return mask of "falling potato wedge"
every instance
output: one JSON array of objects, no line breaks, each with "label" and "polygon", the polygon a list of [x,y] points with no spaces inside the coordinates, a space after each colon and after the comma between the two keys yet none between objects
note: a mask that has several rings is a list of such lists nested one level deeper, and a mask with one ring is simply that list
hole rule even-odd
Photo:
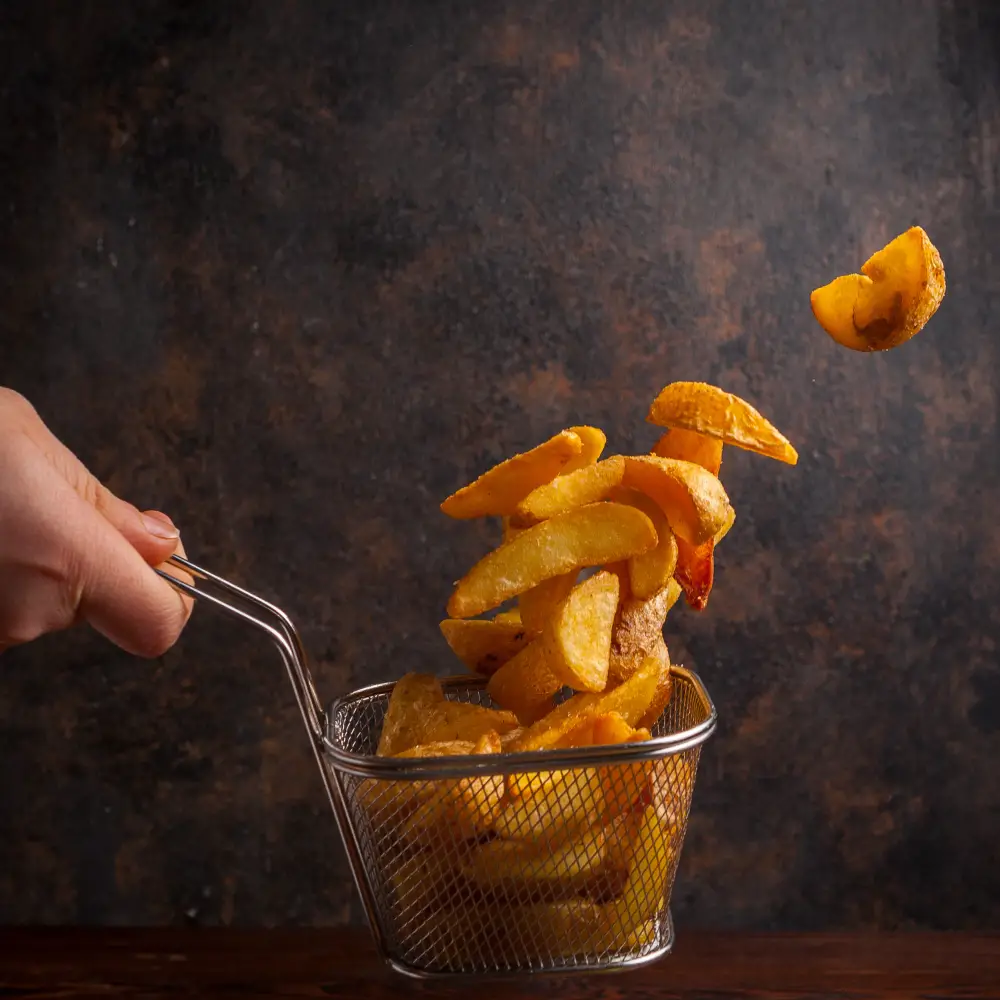
[{"label": "falling potato wedge", "polygon": [[723,441],[719,438],[706,435],[680,427],[675,427],[667,430],[651,449],[651,453],[659,457],[675,459],[692,462],[701,466],[717,477],[721,468]]},{"label": "falling potato wedge", "polygon": [[579,454],[568,462],[561,474],[567,474],[579,468],[596,463],[600,458],[606,444],[606,436],[603,431],[596,427],[583,425],[570,427],[569,431],[577,435],[581,442],[581,450]]},{"label": "falling potato wedge", "polygon": [[615,502],[625,503],[636,507],[648,516],[656,529],[659,543],[652,549],[628,560],[629,590],[632,596],[639,599],[646,599],[659,592],[669,581],[674,574],[678,553],[677,542],[665,513],[653,499],[640,491],[617,486],[608,497]]},{"label": "falling potato wedge", "polygon": [[726,522],[715,538],[698,546],[693,546],[682,540],[678,540],[678,556],[674,576],[684,591],[687,602],[692,609],[702,611],[707,605],[714,581],[714,551],[716,546],[729,531],[735,519],[735,510],[731,508]]},{"label": "falling potato wedge", "polygon": [[726,522],[731,508],[727,494],[719,479],[695,463],[653,456],[628,456],[626,460],[625,476],[622,484],[646,494],[656,501],[665,514],[674,534],[697,546],[714,537]]},{"label": "falling potato wedge", "polygon": [[568,430],[563,431],[529,451],[513,456],[490,469],[473,482],[450,496],[441,504],[441,510],[449,516],[458,519],[469,519],[487,516],[512,515],[519,502],[536,488],[548,482],[564,471],[568,464],[582,452],[582,442],[578,435]]},{"label": "falling potato wedge", "polygon": [[620,683],[633,675],[649,657],[655,658],[658,663],[669,665],[669,657],[663,639],[662,631],[667,615],[682,593],[681,588],[677,580],[670,580],[662,590],[649,599],[628,598],[621,603],[612,633],[611,653],[609,660],[609,683]]},{"label": "falling potato wedge", "polygon": [[636,725],[648,710],[656,691],[659,675],[659,660],[649,656],[630,678],[616,687],[599,694],[583,693],[575,695],[558,706],[537,722],[523,730],[520,736],[509,744],[509,749],[514,752],[534,751],[557,746],[580,746],[580,742],[574,742],[576,728],[590,725],[596,716],[613,712],[618,712],[629,725]]},{"label": "falling potato wedge", "polygon": [[668,652],[661,636],[662,652],[656,689],[647,711],[639,721],[637,730],[653,731],[670,701],[673,693],[673,676]]},{"label": "falling potato wedge", "polygon": [[603,500],[614,487],[621,483],[624,473],[624,459],[620,456],[615,456],[559,476],[534,490],[518,504],[512,519],[516,526],[528,526],[581,506]]},{"label": "falling potato wedge", "polygon": [[499,616],[492,620],[446,619],[440,623],[440,630],[454,653],[470,669],[488,677],[526,646],[534,636],[532,632],[526,628],[518,621],[500,621]]},{"label": "falling potato wedge", "polygon": [[606,683],[612,631],[618,604],[618,580],[612,573],[601,572],[583,581],[556,607],[541,636],[505,664],[491,677],[487,690],[495,703],[514,712],[523,724],[532,724],[552,708],[551,697],[564,686],[586,691],[602,691]]},{"label": "falling potato wedge", "polygon": [[548,667],[546,648],[540,639],[536,639],[498,669],[490,678],[486,691],[494,703],[514,713],[522,725],[531,725],[554,708],[553,696],[563,685]]},{"label": "falling potato wedge", "polygon": [[672,428],[681,428],[721,439],[724,443],[734,445],[794,465],[798,460],[798,454],[786,437],[746,401],[713,385],[697,382],[675,382],[665,387],[653,402],[646,419],[649,423]]},{"label": "falling potato wedge", "polygon": [[556,607],[569,595],[576,583],[579,573],[575,570],[543,581],[518,597],[518,607],[522,623],[526,628],[535,633],[540,633],[549,621]]},{"label": "falling potato wedge", "polygon": [[584,568],[622,560],[649,550],[658,542],[652,522],[641,511],[625,505],[603,502],[582,507],[542,522],[522,532],[485,556],[457,584],[448,605],[448,614],[455,619],[473,617],[488,610],[552,577]]},{"label": "falling potato wedge", "polygon": [[945,274],[940,254],[921,227],[915,225],[868,259],[858,274],[844,275],[811,293],[810,299],[814,317],[836,342],[853,350],[864,352],[887,350],[906,342],[922,329],[938,309],[946,290]]}]

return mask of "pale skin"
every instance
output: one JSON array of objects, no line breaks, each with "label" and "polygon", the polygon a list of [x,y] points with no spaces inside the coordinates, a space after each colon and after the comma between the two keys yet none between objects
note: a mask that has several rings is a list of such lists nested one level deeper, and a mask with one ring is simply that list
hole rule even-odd
[{"label": "pale skin", "polygon": [[83,621],[128,652],[143,657],[161,656],[178,638],[190,614],[191,603],[152,571],[174,553],[183,553],[179,532],[168,516],[157,511],[142,511],[113,494],[50,432],[29,402],[14,391],[0,387],[0,651]]}]

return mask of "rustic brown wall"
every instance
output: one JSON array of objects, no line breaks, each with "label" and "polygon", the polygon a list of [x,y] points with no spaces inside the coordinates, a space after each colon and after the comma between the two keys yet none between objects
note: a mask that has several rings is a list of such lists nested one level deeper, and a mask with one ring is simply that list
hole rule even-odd
[{"label": "rustic brown wall", "polygon": [[[701,671],[717,700],[722,726],[706,754],[675,909],[681,923],[773,927],[1000,926],[1000,574],[996,316],[1000,165],[1000,17],[992,0],[899,0],[805,4],[741,0],[242,2],[30,4],[6,3],[0,30],[0,380],[28,394],[58,433],[122,495],[173,514],[195,558],[280,600],[302,623],[326,695],[415,668],[450,668],[436,625],[452,581],[493,539],[488,528],[446,522],[436,501],[491,462],[575,421],[604,425],[616,450],[649,447],[644,407],[663,383],[684,377],[712,380],[757,402],[801,449],[796,470],[731,450],[723,474],[740,516],[719,557],[719,586],[705,615],[676,611],[668,626],[673,656]],[[279,663],[257,640],[201,608],[178,648],[156,663],[135,662],[87,633],[56,636],[0,658],[0,921],[326,923],[360,917],[338,840]],[[807,294],[915,221],[929,229],[948,267],[949,295],[927,331],[897,353],[869,358],[838,349],[812,321]]]}]

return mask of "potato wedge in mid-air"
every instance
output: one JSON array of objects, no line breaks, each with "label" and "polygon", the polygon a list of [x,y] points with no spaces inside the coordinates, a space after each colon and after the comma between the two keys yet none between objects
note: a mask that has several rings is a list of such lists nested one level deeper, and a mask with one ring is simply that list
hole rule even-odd
[{"label": "potato wedge in mid-air", "polygon": [[722,461],[723,441],[719,438],[713,437],[680,427],[675,427],[666,431],[651,449],[651,453],[659,457],[675,459],[692,462],[701,466],[714,475],[719,476]]},{"label": "potato wedge in mid-air", "polygon": [[663,644],[656,689],[646,712],[640,719],[636,728],[652,731],[656,725],[670,701],[673,693],[673,676],[669,657],[665,644]]},{"label": "potato wedge in mid-air", "polygon": [[596,427],[584,425],[567,428],[570,432],[576,434],[581,442],[581,452],[569,461],[561,474],[567,474],[579,468],[596,463],[603,452],[607,439],[603,431]]},{"label": "potato wedge in mid-air", "polygon": [[586,567],[622,560],[649,550],[657,543],[655,530],[649,518],[636,509],[625,505],[603,502],[575,509],[529,528],[486,555],[457,584],[448,605],[448,613],[455,618],[474,617],[537,585],[546,579]]},{"label": "potato wedge in mid-air", "polygon": [[559,476],[534,490],[518,504],[513,516],[513,523],[518,526],[527,526],[579,507],[604,499],[613,488],[621,483],[624,472],[624,459],[620,456],[614,456],[597,463],[584,466],[574,471]]},{"label": "potato wedge in mid-air", "polygon": [[486,689],[494,703],[514,713],[522,725],[531,725],[554,708],[553,696],[563,685],[549,668],[545,645],[537,638],[492,674]]},{"label": "potato wedge in mid-air", "polygon": [[579,575],[578,571],[574,570],[569,573],[549,578],[521,594],[518,598],[518,608],[521,620],[525,627],[535,633],[540,633],[549,621],[555,609],[571,593]]},{"label": "potato wedge in mid-air", "polygon": [[785,436],[746,401],[715,386],[699,382],[676,382],[664,387],[651,406],[646,420],[651,423],[672,428],[682,428],[721,439],[724,443],[734,445],[794,465],[798,459],[797,453]]},{"label": "potato wedge in mid-air", "polygon": [[611,654],[609,660],[609,683],[619,683],[632,675],[648,657],[655,657],[659,663],[669,663],[662,632],[667,615],[681,594],[681,586],[674,580],[670,580],[664,588],[652,597],[645,600],[630,598],[621,603],[612,634]]},{"label": "potato wedge in mid-air", "polygon": [[531,724],[552,708],[551,697],[565,684],[577,690],[602,691],[606,683],[612,631],[618,604],[618,580],[612,573],[600,572],[580,583],[554,610],[540,637],[495,672],[489,682],[488,691],[494,702],[514,712],[523,724]]},{"label": "potato wedge in mid-air", "polygon": [[583,443],[576,434],[570,431],[563,431],[527,452],[513,456],[490,469],[473,482],[454,493],[441,503],[441,511],[455,519],[468,519],[486,516],[499,516],[512,514],[520,501],[538,486],[548,482],[564,470],[569,462],[581,453]]},{"label": "potato wedge in mid-air", "polygon": [[716,545],[725,537],[735,520],[735,510],[731,507],[726,522],[715,537],[700,545],[696,546],[678,539],[678,556],[674,573],[676,579],[683,589],[689,606],[698,611],[705,610],[714,582],[714,555]]},{"label": "potato wedge in mid-air", "polygon": [[615,688],[598,694],[590,693],[577,694],[561,704],[537,722],[523,730],[519,738],[510,744],[510,749],[515,752],[539,750],[557,746],[579,746],[579,742],[573,742],[573,729],[590,724],[595,716],[617,711],[629,725],[636,725],[646,713],[655,694],[659,675],[659,660],[649,657],[630,678]]},{"label": "potato wedge in mid-air", "polygon": [[610,494],[611,501],[632,505],[643,511],[651,520],[657,533],[658,543],[654,548],[628,560],[629,592],[635,598],[646,599],[659,592],[669,581],[674,574],[677,561],[678,545],[666,515],[658,503],[646,494],[634,489],[619,487]]},{"label": "potato wedge in mid-air", "polygon": [[533,637],[532,633],[519,622],[475,619],[446,619],[440,623],[440,629],[452,650],[463,663],[475,672],[489,676],[526,646]]},{"label": "potato wedge in mid-air", "polygon": [[844,275],[811,293],[810,301],[816,319],[835,341],[853,350],[864,352],[887,350],[900,345],[918,333],[938,309],[946,290],[945,273],[940,255],[922,228],[913,226],[867,260],[858,274]]},{"label": "potato wedge in mid-air", "polygon": [[690,462],[649,456],[628,456],[623,484],[644,493],[656,501],[664,511],[674,534],[697,546],[715,536],[724,524],[730,509],[729,499],[719,479],[700,466]]}]

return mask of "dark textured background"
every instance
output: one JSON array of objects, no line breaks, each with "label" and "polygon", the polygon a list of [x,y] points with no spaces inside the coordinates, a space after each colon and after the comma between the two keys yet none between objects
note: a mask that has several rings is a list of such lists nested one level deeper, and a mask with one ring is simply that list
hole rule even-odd
[{"label": "dark textured background", "polygon": [[[667,631],[674,658],[700,670],[717,701],[722,727],[706,752],[674,910],[682,924],[766,927],[1000,926],[1000,573],[996,317],[1000,140],[1000,13],[992,0],[807,3],[680,0],[174,2],[6,3],[0,16],[0,380],[28,394],[55,430],[121,495],[172,513],[197,560],[276,597],[301,621],[326,696],[411,669],[450,667],[436,627],[452,581],[494,539],[491,528],[446,522],[436,502],[490,463],[575,421],[602,424],[615,451],[650,446],[644,408],[666,381],[713,380],[755,401],[800,447],[795,470],[730,449],[722,473],[740,516],[719,557],[719,584],[705,615],[676,610]],[[267,647],[201,608],[178,648],[156,663],[135,662],[87,633],[51,637],[0,659],[0,922],[328,923],[360,918],[344,859],[281,668]],[[949,295],[926,332],[891,355],[862,357],[837,347],[812,321],[807,294],[916,221],[927,228],[946,261]]]}]

